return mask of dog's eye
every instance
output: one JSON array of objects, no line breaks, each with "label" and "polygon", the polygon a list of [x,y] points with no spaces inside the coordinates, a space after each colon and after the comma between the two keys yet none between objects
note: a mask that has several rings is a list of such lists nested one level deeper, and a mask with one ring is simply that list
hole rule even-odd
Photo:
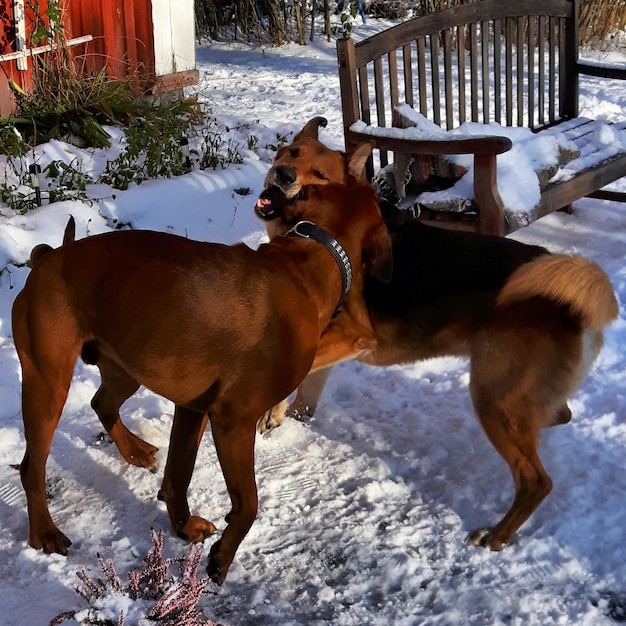
[{"label": "dog's eye", "polygon": [[318,170],[314,170],[313,172],[314,176],[320,179],[321,180],[327,180],[327,178],[324,174],[324,173]]},{"label": "dog's eye", "polygon": [[293,158],[298,158],[299,154],[299,148],[291,148],[289,151],[290,156]]}]

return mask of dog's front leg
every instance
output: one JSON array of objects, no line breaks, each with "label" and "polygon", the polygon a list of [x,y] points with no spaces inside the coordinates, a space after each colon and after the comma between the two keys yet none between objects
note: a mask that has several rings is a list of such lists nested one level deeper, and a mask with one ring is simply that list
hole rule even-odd
[{"label": "dog's front leg", "polygon": [[300,419],[313,416],[316,410],[319,399],[331,371],[332,367],[327,367],[310,373],[299,386],[297,392],[296,397],[294,401],[287,410],[286,415],[293,418]]},{"label": "dog's front leg", "polygon": [[210,578],[219,585],[223,583],[237,549],[255,520],[258,508],[258,499],[254,473],[254,444],[255,436],[254,419],[241,419],[220,415],[219,418],[212,418],[211,422],[216,448],[232,504],[232,508],[226,519],[228,524],[220,540],[212,546],[207,567],[207,572]]},{"label": "dog's front leg", "polygon": [[312,417],[315,413],[318,401],[330,373],[332,367],[328,367],[309,374],[298,388],[296,397],[293,402],[289,405],[287,400],[282,401],[264,414],[257,422],[257,431],[262,434],[268,432],[282,424],[286,417],[290,417],[301,420],[306,417]]},{"label": "dog's front leg", "polygon": [[180,537],[193,542],[201,542],[209,535],[214,533],[216,528],[210,521],[198,516],[191,516],[187,499],[187,492],[192,475],[199,445],[208,421],[208,416],[176,405],[170,440],[170,444],[161,488],[158,494],[159,499],[165,501],[173,530]]}]

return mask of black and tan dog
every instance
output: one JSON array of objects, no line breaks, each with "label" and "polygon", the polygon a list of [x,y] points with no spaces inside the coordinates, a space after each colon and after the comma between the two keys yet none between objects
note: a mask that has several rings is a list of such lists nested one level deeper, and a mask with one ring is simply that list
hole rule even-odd
[{"label": "black and tan dog", "polygon": [[[366,278],[363,290],[347,298],[342,315],[332,322],[323,336],[315,362],[317,369],[354,356],[365,363],[376,365],[402,364],[445,355],[470,357],[470,390],[474,409],[490,441],[510,466],[516,490],[512,507],[494,527],[478,529],[470,534],[470,542],[497,550],[510,539],[551,490],[552,483],[539,458],[537,449],[541,428],[568,422],[572,417],[566,401],[573,394],[592,365],[603,342],[603,328],[617,317],[618,309],[611,284],[602,269],[582,257],[551,254],[545,249],[502,238],[450,231],[403,218],[398,209],[388,207],[388,223],[392,232],[394,276],[386,285]],[[269,187],[278,185],[286,195],[294,196],[302,192],[302,173],[316,169],[305,155],[325,153],[317,137],[318,117],[295,138],[293,145],[280,152],[265,181]],[[330,369],[313,372],[300,387],[288,415],[312,414]],[[325,148],[336,161],[341,155],[345,163],[332,171],[325,167],[325,182],[342,183],[355,157]],[[295,217],[277,207],[274,220],[267,226],[270,237],[282,234]],[[284,417],[285,402],[260,420],[259,428],[262,432],[278,425]],[[368,333],[372,350],[350,350],[351,344]],[[271,213],[267,199],[280,194],[271,188],[263,193],[265,209]],[[362,292],[366,308],[358,301]],[[328,153],[322,162],[333,162]]]},{"label": "black and tan dog", "polygon": [[310,370],[322,332],[349,288],[350,274],[357,289],[362,270],[388,281],[391,270],[391,243],[372,188],[353,179],[346,185],[329,185],[324,199],[313,193],[289,201],[290,214],[298,223],[294,236],[280,237],[254,251],[242,244],[233,246],[198,242],[168,234],[146,231],[119,231],[75,241],[71,222],[60,248],[38,245],[31,254],[32,270],[13,307],[13,335],[22,368],[22,405],[26,446],[20,474],[26,492],[30,525],[29,544],[35,548],[66,555],[70,541],[55,525],[47,508],[45,466],[78,356],[99,367],[102,382],[91,404],[127,462],[153,469],[155,448],[132,434],[120,421],[119,406],[142,385],[175,402],[175,414],[160,498],[165,501],[174,532],[192,541],[201,541],[215,530],[214,524],[189,512],[187,493],[201,436],[209,420],[232,505],[222,537],[211,549],[207,570],[211,578],[221,585],[238,547],[256,517],[258,502],[254,473],[254,441],[258,417],[291,392]]}]

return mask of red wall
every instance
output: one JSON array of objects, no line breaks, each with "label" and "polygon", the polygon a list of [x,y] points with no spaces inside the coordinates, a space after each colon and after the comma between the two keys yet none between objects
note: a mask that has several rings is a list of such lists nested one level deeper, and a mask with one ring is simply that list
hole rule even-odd
[{"label": "red wall", "polygon": [[[106,66],[108,75],[113,78],[131,76],[143,88],[148,89],[155,83],[154,68],[153,29],[151,13],[151,0],[62,0],[64,26],[67,39],[88,35],[93,35],[93,41],[73,47],[72,52],[75,57],[84,61],[87,70],[92,73]],[[16,60],[0,62],[0,115],[5,116],[9,114],[14,105],[9,82],[10,78],[23,89],[28,90],[32,83],[32,67],[37,58],[28,57],[28,71],[18,71]],[[15,51],[14,45],[15,35],[12,24],[12,1],[0,2],[0,54],[7,54]],[[27,37],[29,41],[33,21],[37,18],[26,9]],[[46,0],[39,0],[43,12],[46,8]],[[27,0],[24,5],[32,4]]]}]

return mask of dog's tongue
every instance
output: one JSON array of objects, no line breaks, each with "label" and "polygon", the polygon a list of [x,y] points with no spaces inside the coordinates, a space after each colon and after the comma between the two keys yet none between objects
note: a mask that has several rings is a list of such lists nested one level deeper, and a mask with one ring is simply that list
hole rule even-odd
[{"label": "dog's tongue", "polygon": [[281,189],[275,186],[271,186],[264,190],[257,201],[255,207],[255,212],[258,217],[266,222],[280,217],[282,207],[285,203],[286,197]]}]

